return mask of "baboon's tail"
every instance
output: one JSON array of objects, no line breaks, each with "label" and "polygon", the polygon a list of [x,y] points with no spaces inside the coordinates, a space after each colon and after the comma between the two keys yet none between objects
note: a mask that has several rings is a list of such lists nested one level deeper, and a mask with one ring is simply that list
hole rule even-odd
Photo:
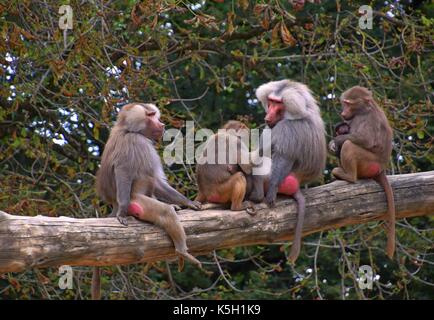
[{"label": "baboon's tail", "polygon": [[392,259],[394,255],[395,249],[395,211],[394,196],[392,188],[388,180],[386,175],[383,170],[378,176],[373,179],[382,186],[386,194],[387,204],[388,208],[387,215],[387,243],[386,252],[389,258]]},{"label": "baboon's tail", "polygon": [[298,257],[300,252],[301,246],[301,242],[303,226],[304,222],[305,210],[305,199],[300,189],[293,195],[293,197],[297,203],[297,219],[295,231],[294,238],[289,257],[290,262],[294,263]]}]

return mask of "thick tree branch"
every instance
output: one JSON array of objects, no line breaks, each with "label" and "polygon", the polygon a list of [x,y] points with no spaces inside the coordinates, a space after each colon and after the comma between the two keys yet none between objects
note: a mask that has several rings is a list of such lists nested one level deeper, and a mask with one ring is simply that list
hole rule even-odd
[{"label": "thick tree branch", "polygon": [[[0,272],[18,272],[31,268],[64,265],[80,265],[97,266],[124,264],[161,260],[174,257],[174,248],[168,236],[158,227],[131,219],[128,227],[122,226],[115,218],[91,219],[77,219],[65,217],[54,218],[39,216],[35,217],[13,216],[0,211]],[[245,212],[234,212],[222,210],[209,210],[198,212],[184,210],[180,212],[180,217],[188,236],[188,245],[193,254],[207,253],[215,249],[236,246],[271,243],[292,238],[296,215],[294,201],[288,198],[277,203],[276,208],[260,210],[257,215],[252,217]],[[307,207],[304,231],[305,235],[325,230],[382,219],[386,210],[385,194],[375,182],[367,180],[352,184],[340,181],[303,191],[306,196]],[[389,176],[395,193],[396,210],[398,218],[428,215],[434,214],[434,171],[423,173]]]}]

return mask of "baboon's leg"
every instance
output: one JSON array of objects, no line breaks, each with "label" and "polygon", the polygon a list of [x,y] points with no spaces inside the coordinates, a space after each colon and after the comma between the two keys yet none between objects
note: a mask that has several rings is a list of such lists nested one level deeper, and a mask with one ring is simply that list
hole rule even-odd
[{"label": "baboon's leg", "polygon": [[201,268],[201,263],[188,252],[186,241],[186,235],[183,227],[180,222],[175,210],[172,206],[144,195],[134,194],[131,200],[128,212],[131,215],[141,220],[153,223],[166,231],[174,243],[176,252],[194,264]]}]

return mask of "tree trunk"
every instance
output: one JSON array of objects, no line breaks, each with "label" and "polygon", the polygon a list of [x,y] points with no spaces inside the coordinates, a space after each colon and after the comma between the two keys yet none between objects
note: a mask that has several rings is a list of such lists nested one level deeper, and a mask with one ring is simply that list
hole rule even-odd
[{"label": "tree trunk", "polygon": [[[114,218],[99,218],[78,219],[66,217],[14,216],[0,211],[0,272],[19,272],[30,268],[66,265],[99,266],[135,263],[173,258],[175,254],[173,244],[163,230],[150,224],[138,221],[130,216],[128,227],[123,226]],[[219,248],[271,243],[292,238],[296,219],[296,207],[293,199],[281,199],[273,209],[260,209],[255,216],[251,216],[244,211],[210,210],[201,211],[183,210],[179,212],[181,221],[185,228],[191,253],[195,255],[203,254]],[[369,221],[383,219],[387,208],[385,195],[381,187],[369,179],[352,184],[340,181],[302,191],[306,197],[306,216],[304,226],[304,235],[348,225],[365,223]],[[420,173],[389,176],[395,196],[397,218],[429,215],[434,213],[434,171]]]}]

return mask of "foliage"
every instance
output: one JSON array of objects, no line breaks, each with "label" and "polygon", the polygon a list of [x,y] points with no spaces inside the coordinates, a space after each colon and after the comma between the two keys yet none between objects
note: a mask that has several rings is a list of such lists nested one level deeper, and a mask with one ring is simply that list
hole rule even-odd
[{"label": "foliage", "polygon": [[[302,8],[293,8],[289,1],[208,1],[196,2],[172,0],[94,2],[90,1],[60,1],[73,7],[73,30],[59,30],[59,1],[8,1],[0,0],[0,209],[13,214],[88,217],[108,213],[94,192],[94,177],[109,130],[119,107],[129,101],[153,101],[162,108],[164,121],[171,127],[182,128],[184,120],[194,120],[197,127],[217,129],[225,120],[241,117],[252,127],[263,126],[263,112],[254,96],[255,87],[272,79],[291,78],[308,84],[319,100],[329,136],[332,127],[339,119],[339,95],[348,87],[358,84],[371,88],[394,128],[394,149],[389,171],[394,174],[434,170],[433,135],[433,4],[429,1],[403,1],[385,5],[383,1],[371,1],[374,11],[373,30],[359,28],[358,1],[325,1],[321,4],[307,4]],[[189,265],[183,273],[177,273],[175,265],[162,262],[150,265],[112,266],[103,269],[103,297],[109,299],[177,298],[238,299],[348,299],[433,298],[433,220],[431,216],[398,221],[398,256],[390,262],[383,251],[385,236],[380,223],[345,228],[306,237],[301,257],[294,268],[287,263],[288,244],[236,248],[220,251],[201,258],[207,271],[202,273]],[[75,289],[63,291],[57,288],[57,271],[52,269],[0,275],[0,297],[10,299],[85,299],[89,297],[91,268],[75,268]],[[194,165],[166,167],[171,184],[190,197],[195,196]],[[372,291],[360,291],[356,284],[358,265],[370,264],[379,276]],[[330,169],[336,165],[336,159],[330,156],[322,183],[330,182]]]}]

